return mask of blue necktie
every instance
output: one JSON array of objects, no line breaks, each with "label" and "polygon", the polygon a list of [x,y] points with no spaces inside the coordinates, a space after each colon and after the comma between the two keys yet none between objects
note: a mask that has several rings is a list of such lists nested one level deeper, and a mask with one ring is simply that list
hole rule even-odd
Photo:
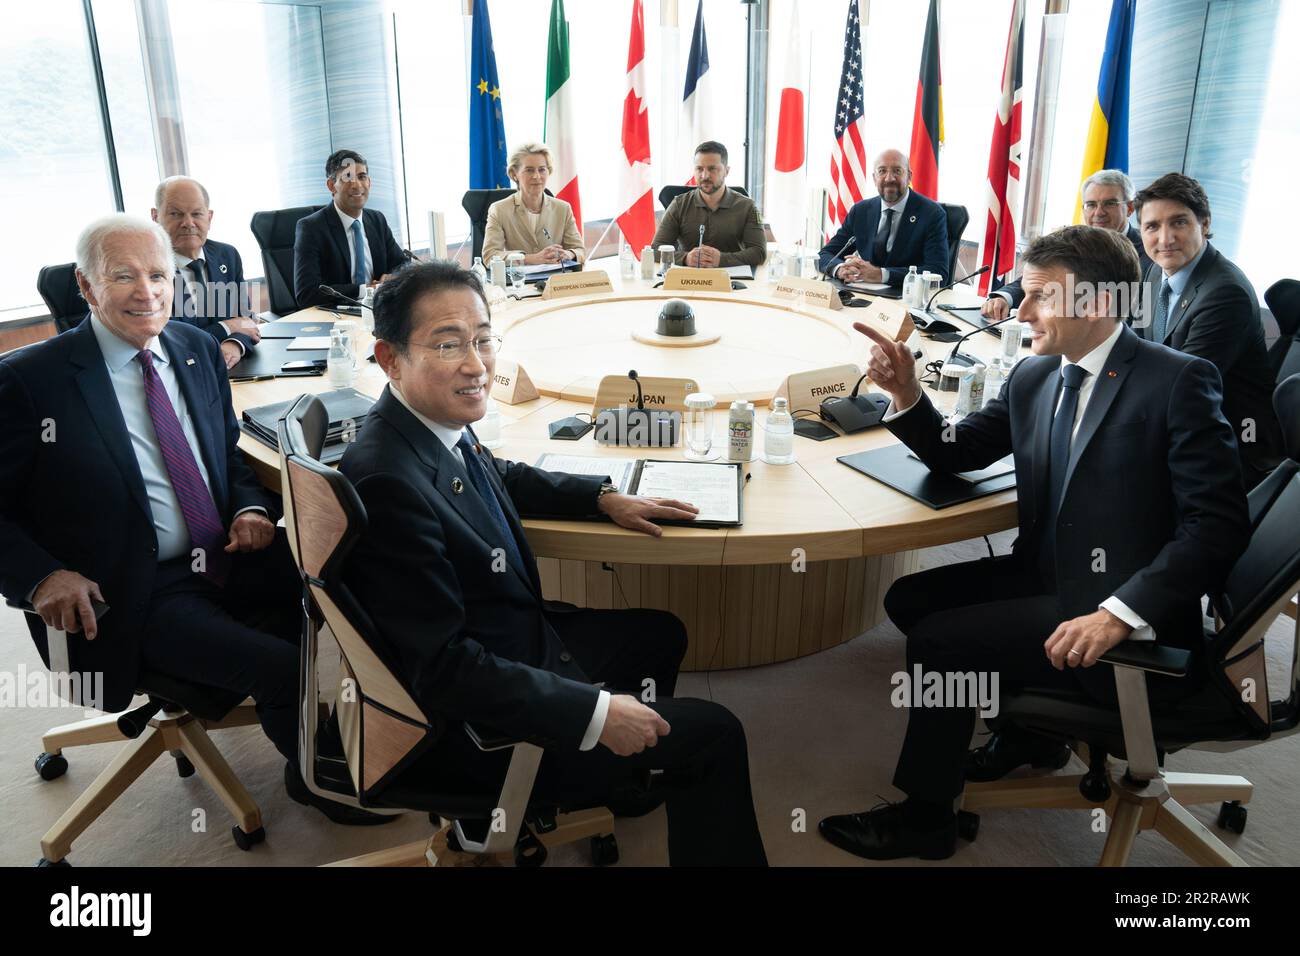
[{"label": "blue necktie", "polygon": [[1070,455],[1070,447],[1078,405],[1080,385],[1088,373],[1081,366],[1069,364],[1061,368],[1062,386],[1059,403],[1052,422],[1049,446],[1048,498],[1040,565],[1045,583],[1052,585],[1055,577],[1056,523],[1063,496]]},{"label": "blue necktie", "polygon": [[1168,318],[1171,290],[1168,279],[1164,279],[1158,297],[1153,329],[1153,342],[1162,343],[1167,333]]},{"label": "blue necktie", "polygon": [[516,540],[482,462],[468,433],[463,431],[457,445],[463,456],[466,471],[472,484],[496,522],[509,557],[522,572],[527,570],[519,551]]},{"label": "blue necktie", "polygon": [[352,236],[352,240],[354,256],[354,262],[353,281],[359,286],[365,286],[368,278],[365,261],[365,253],[364,242],[360,220],[353,220],[350,229]]}]

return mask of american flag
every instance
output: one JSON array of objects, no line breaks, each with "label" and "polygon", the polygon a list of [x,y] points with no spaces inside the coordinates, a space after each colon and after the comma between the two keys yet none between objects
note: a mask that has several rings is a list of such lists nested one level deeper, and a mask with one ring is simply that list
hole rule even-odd
[{"label": "american flag", "polygon": [[835,144],[832,150],[831,165],[832,186],[828,200],[828,237],[835,233],[846,217],[853,204],[863,199],[870,179],[867,169],[863,132],[864,125],[862,60],[860,38],[860,20],[857,0],[849,0],[842,67],[835,118]]},{"label": "american flag", "polygon": [[999,104],[991,141],[987,185],[988,209],[981,261],[982,266],[992,268],[980,278],[979,295],[986,295],[990,290],[999,288],[1014,269],[1015,261],[1022,147],[1021,126],[1023,86],[1022,65],[1024,42],[1024,0],[1013,0],[1012,15],[1002,76]]}]

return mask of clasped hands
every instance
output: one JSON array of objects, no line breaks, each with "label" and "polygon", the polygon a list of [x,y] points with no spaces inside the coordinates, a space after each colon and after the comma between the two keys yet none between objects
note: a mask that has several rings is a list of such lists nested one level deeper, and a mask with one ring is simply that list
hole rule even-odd
[{"label": "clasped hands", "polygon": [[576,253],[564,248],[558,244],[553,243],[533,254],[525,255],[523,262],[527,265],[552,264],[576,258]]},{"label": "clasped hands", "polygon": [[721,254],[717,248],[706,245],[700,245],[688,251],[685,257],[684,264],[689,267],[700,268],[714,268],[720,266]]},{"label": "clasped hands", "polygon": [[847,282],[881,282],[883,275],[881,268],[863,259],[855,253],[851,253],[835,271],[835,277]]}]

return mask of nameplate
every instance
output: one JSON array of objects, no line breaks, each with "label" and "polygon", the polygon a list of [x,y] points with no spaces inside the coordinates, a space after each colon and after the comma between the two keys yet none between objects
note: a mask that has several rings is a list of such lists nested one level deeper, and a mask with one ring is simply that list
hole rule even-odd
[{"label": "nameplate", "polygon": [[779,280],[771,293],[774,298],[787,299],[797,299],[802,296],[807,304],[823,307],[833,310],[840,310],[842,306],[837,289],[829,282],[797,277],[786,277]]},{"label": "nameplate", "polygon": [[[686,395],[699,391],[695,380],[681,378],[638,376],[645,407],[660,410],[684,411]],[[610,375],[601,378],[593,404],[593,415],[604,409],[623,406],[635,408],[637,404],[637,382],[625,375]]]},{"label": "nameplate", "polygon": [[490,394],[497,401],[510,405],[520,404],[539,397],[539,392],[522,366],[515,362],[499,358],[496,363]]},{"label": "nameplate", "polygon": [[613,288],[608,274],[602,270],[590,270],[586,271],[559,273],[550,276],[545,285],[541,298],[547,300],[564,297],[612,292]]},{"label": "nameplate", "polygon": [[834,397],[848,397],[861,375],[861,370],[853,364],[841,365],[792,374],[786,378],[776,392],[776,397],[786,397],[789,401],[791,410],[808,409],[817,409],[823,400]]},{"label": "nameplate", "polygon": [[732,289],[730,277],[725,269],[717,268],[672,267],[666,274],[663,287],[665,291],[687,291],[730,292]]}]

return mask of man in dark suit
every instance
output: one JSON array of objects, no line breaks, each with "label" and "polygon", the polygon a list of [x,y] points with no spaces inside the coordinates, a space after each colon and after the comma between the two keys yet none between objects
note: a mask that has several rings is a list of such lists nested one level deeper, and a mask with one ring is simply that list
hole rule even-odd
[{"label": "man in dark suit", "polygon": [[[672,864],[763,864],[765,858],[751,797],[745,733],[736,718],[718,703],[672,697],[687,636],[678,618],[654,610],[584,610],[544,601],[536,563],[520,523],[520,513],[576,517],[604,514],[621,526],[659,536],[655,519],[691,519],[697,510],[685,502],[620,495],[606,479],[554,473],[497,459],[479,445],[468,425],[484,416],[499,340],[493,338],[484,291],[473,275],[446,261],[405,269],[379,289],[375,305],[376,358],[390,381],[340,465],[366,508],[367,528],[345,565],[344,579],[369,615],[397,673],[426,713],[444,719],[451,728],[465,721],[534,742],[545,749],[533,794],[575,808],[628,801],[649,770],[663,769]],[[506,753],[480,753],[464,733],[452,728],[403,775],[404,785],[443,788],[462,782],[487,792],[504,780]]]},{"label": "man in dark suit", "polygon": [[[1141,274],[1145,275],[1152,262],[1147,255],[1138,229],[1128,222],[1134,211],[1136,191],[1131,179],[1120,169],[1103,169],[1089,176],[1084,182],[1082,192],[1082,208],[1086,224],[1100,228],[1108,228],[1126,235],[1138,254]],[[1021,280],[1017,279],[990,293],[982,307],[981,314],[993,320],[1005,319],[1012,308],[1019,308],[1024,296]]]},{"label": "man in dark suit", "polygon": [[195,179],[174,175],[157,184],[151,218],[162,226],[170,238],[175,262],[175,289],[173,297],[173,317],[208,332],[219,342],[227,369],[233,367],[260,339],[258,324],[253,318],[243,274],[242,260],[235,246],[208,239],[213,214],[207,189]]},{"label": "man in dark suit", "polygon": [[[92,705],[111,712],[128,707],[142,668],[253,697],[263,729],[297,774],[297,677],[301,587],[283,534],[276,534],[276,508],[241,455],[226,369],[214,337],[182,322],[170,322],[174,271],[170,241],[158,224],[117,214],[90,224],[77,243],[77,279],[92,314],[74,330],[9,354],[0,364],[0,526],[0,592],[15,602],[30,602],[46,625],[66,631],[70,672],[103,674],[103,695]],[[52,662],[45,627],[29,618],[32,636],[47,667]],[[106,605],[97,621],[93,601]]]},{"label": "man in dark suit", "polygon": [[[1142,340],[1120,320],[1124,305],[1114,286],[1137,282],[1137,255],[1124,237],[1113,230],[1074,225],[1034,241],[1025,254],[1023,319],[1030,326],[1034,356],[1017,362],[998,399],[950,427],[920,389],[911,351],[861,324],[855,326],[874,340],[869,373],[893,398],[886,426],[937,473],[977,470],[1013,453],[1018,481],[1019,536],[1010,556],[933,569],[898,580],[885,597],[886,612],[907,637],[907,674],[994,673],[1006,684],[1079,688],[1107,703],[1115,700],[1112,669],[1094,666],[1101,655],[1126,639],[1149,639],[1198,652],[1202,641],[1200,596],[1217,588],[1248,542],[1249,525],[1231,429],[1220,411],[1221,387],[1212,364]],[[912,708],[894,780],[907,802],[822,820],[819,831],[832,843],[862,857],[943,859],[954,852],[956,830],[953,800],[960,795],[977,711],[969,699]],[[999,742],[995,762],[975,760],[975,771],[988,779],[1059,747],[1058,742],[1027,737]],[[1177,680],[1149,679],[1153,699],[1180,692]]]},{"label": "man in dark suit", "polygon": [[1272,404],[1274,384],[1268,361],[1258,304],[1253,287],[1242,271],[1209,243],[1211,211],[1205,191],[1197,181],[1178,172],[1164,175],[1136,195],[1142,240],[1153,263],[1146,273],[1140,314],[1132,325],[1144,337],[1214,363],[1223,381],[1223,412],[1237,436],[1243,479],[1251,489],[1283,458],[1281,433]]},{"label": "man in dark suit", "polygon": [[335,300],[320,291],[319,286],[323,284],[350,298],[361,298],[366,288],[384,281],[406,261],[406,253],[396,241],[382,213],[365,208],[371,186],[366,160],[357,152],[344,149],[331,154],[326,163],[327,187],[333,197],[333,202],[298,222],[294,242],[294,295],[300,307],[337,304]]},{"label": "man in dark suit", "polygon": [[882,152],[873,165],[873,181],[880,195],[854,204],[837,233],[820,251],[819,271],[848,282],[886,283],[899,289],[911,266],[940,275],[945,284],[949,279],[949,242],[946,213],[939,204],[910,189],[911,171],[906,155],[893,149]]}]

